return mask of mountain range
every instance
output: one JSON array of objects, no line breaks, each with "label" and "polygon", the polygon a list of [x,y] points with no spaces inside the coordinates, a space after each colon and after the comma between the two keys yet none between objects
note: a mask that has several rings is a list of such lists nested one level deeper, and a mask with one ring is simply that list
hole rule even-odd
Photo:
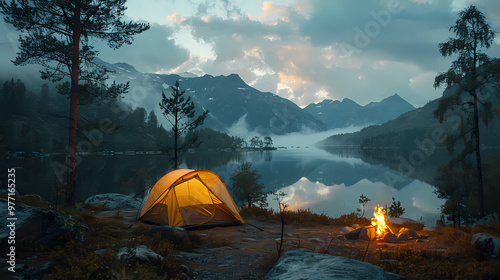
[{"label": "mountain range", "polygon": [[[216,76],[206,75],[199,77],[190,73],[179,74],[166,74],[144,73],[137,71],[133,66],[126,63],[118,63],[112,64],[99,60],[107,69],[113,71],[110,75],[110,79],[120,83],[130,82],[130,89],[124,99],[126,103],[143,107],[148,111],[153,110],[160,116],[161,112],[158,105],[161,99],[162,92],[168,94],[172,91],[169,87],[179,81],[181,90],[185,90],[186,94],[194,101],[197,112],[208,109],[209,113],[204,125],[220,131],[229,132],[235,128],[264,135],[275,134],[284,134],[306,130],[320,131],[351,126],[366,126],[372,124],[380,124],[415,108],[396,94],[378,102],[373,102],[363,106],[347,98],[342,101],[325,100],[317,104],[311,104],[303,109],[291,101],[270,92],[262,92],[248,85],[236,74],[225,76]],[[166,121],[161,116],[159,121]]]},{"label": "mountain range", "polygon": [[379,102],[372,102],[364,106],[360,105],[351,99],[345,98],[341,101],[327,99],[319,103],[311,104],[303,109],[308,112],[326,124],[328,129],[342,128],[352,126],[364,126],[372,124],[380,124],[393,119],[401,115],[402,114],[415,109],[415,107],[406,101],[397,94],[391,96],[386,98]]},{"label": "mountain range", "polygon": [[[357,132],[331,136],[316,145],[323,147],[354,146],[369,149],[376,147],[414,149],[421,149],[434,148],[438,146],[444,146],[443,140],[445,135],[452,134],[458,134],[457,126],[458,120],[458,116],[450,115],[447,120],[441,123],[433,116],[433,111],[437,109],[440,98],[428,102],[428,103],[422,107],[407,112],[394,119],[379,125],[374,125],[366,127]],[[487,127],[480,121],[480,133],[482,148],[493,147],[498,147],[498,139],[500,139],[500,122],[496,119],[494,119]],[[495,94],[490,94],[486,100],[492,103],[493,108],[500,106],[500,101]],[[456,85],[443,91],[443,96],[449,96],[455,93],[458,87]]]}]

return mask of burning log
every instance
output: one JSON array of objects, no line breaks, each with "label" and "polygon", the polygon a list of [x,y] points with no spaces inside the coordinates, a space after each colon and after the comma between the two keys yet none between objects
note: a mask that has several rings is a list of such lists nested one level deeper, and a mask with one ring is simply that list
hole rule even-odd
[{"label": "burning log", "polygon": [[378,205],[377,207],[374,207],[374,216],[371,221],[373,226],[376,227],[376,237],[379,241],[380,240],[384,239],[385,235],[389,233],[393,234],[392,230],[390,228],[386,223],[387,218],[386,216],[386,212],[384,208]]}]

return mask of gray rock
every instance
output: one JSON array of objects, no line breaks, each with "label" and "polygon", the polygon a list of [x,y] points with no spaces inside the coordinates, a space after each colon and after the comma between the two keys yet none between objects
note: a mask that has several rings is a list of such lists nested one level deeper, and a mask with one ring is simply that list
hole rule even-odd
[{"label": "gray rock", "polygon": [[[16,244],[23,242],[29,242],[39,246],[47,247],[51,247],[59,244],[69,236],[70,232],[66,225],[66,218],[57,212],[52,210],[31,206],[16,202],[15,207],[14,215],[10,216],[8,211],[0,211],[0,219],[6,222],[7,226],[0,227],[0,244],[7,244],[12,229],[15,234]],[[7,199],[0,199],[0,209],[7,209]],[[14,218],[17,220],[8,220],[8,218]],[[14,226],[8,226],[12,224]]]},{"label": "gray rock", "polygon": [[173,226],[165,225],[158,225],[160,226],[155,226],[150,229],[144,233],[145,236],[149,236],[151,237],[157,235],[158,235],[163,239],[167,239],[171,241],[171,242],[175,244],[179,244],[183,242],[187,237],[188,239],[188,234],[186,230],[183,228]]},{"label": "gray rock", "polygon": [[347,232],[345,233],[350,232],[356,229],[353,227],[346,226],[342,228],[342,232]]},{"label": "gray rock", "polygon": [[408,235],[404,233],[400,233],[397,238],[400,240],[404,241],[408,240]]},{"label": "gray rock", "polygon": [[336,238],[338,240],[346,240],[346,237],[343,235],[337,235]]},{"label": "gray rock", "polygon": [[478,226],[490,224],[490,225],[496,223],[500,223],[500,214],[496,213],[493,213],[482,218],[475,223],[472,228],[478,227]]},{"label": "gray rock", "polygon": [[324,241],[318,238],[309,238],[308,241],[314,242],[325,243]]},{"label": "gray rock", "polygon": [[148,262],[150,263],[155,262],[159,262],[163,260],[163,258],[161,255],[157,254],[145,246],[144,245],[140,245],[134,248],[124,247],[119,250],[116,256],[119,259],[125,259],[129,263],[141,262],[142,263]]},{"label": "gray rock", "polygon": [[399,234],[405,234],[409,237],[407,238],[417,238],[419,237],[418,233],[414,231],[404,227],[399,230]]},{"label": "gray rock", "polygon": [[390,243],[400,243],[400,241],[395,234],[391,233],[386,233],[388,234],[385,234],[382,240],[385,242]]},{"label": "gray rock", "polygon": [[500,238],[495,236],[490,235],[485,233],[480,233],[473,235],[471,241],[471,245],[484,255],[491,258],[496,259],[500,259]]},{"label": "gray rock", "polygon": [[317,253],[304,249],[295,249],[286,252],[279,260],[272,270],[266,275],[264,279],[269,280],[299,280],[306,279],[310,280],[343,279],[371,279],[375,280],[384,279],[405,279],[404,277],[390,273],[386,273],[382,268],[363,262],[343,257]]},{"label": "gray rock", "polygon": [[367,240],[372,240],[376,239],[376,231],[375,227],[370,227],[368,228],[364,227],[360,227],[358,228],[345,234],[344,235],[347,240],[360,240],[358,239]]},{"label": "gray rock", "polygon": [[388,217],[387,222],[388,223],[401,225],[405,223],[420,224],[422,224],[421,223],[409,218],[397,217]]},{"label": "gray rock", "polygon": [[124,209],[128,208],[139,209],[143,203],[141,201],[131,196],[117,193],[108,193],[104,194],[100,194],[89,197],[84,203],[88,205],[99,206],[104,206],[112,210],[119,209]]}]

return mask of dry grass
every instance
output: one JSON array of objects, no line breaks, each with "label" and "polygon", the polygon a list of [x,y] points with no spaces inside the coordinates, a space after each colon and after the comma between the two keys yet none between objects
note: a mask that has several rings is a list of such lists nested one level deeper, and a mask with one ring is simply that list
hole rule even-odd
[{"label": "dry grass", "polygon": [[[161,238],[159,234],[151,237],[141,235],[152,226],[140,224],[135,229],[125,230],[126,226],[121,221],[119,216],[112,216],[104,218],[95,217],[89,210],[64,209],[64,214],[72,217],[75,222],[73,232],[76,232],[71,240],[52,250],[49,256],[50,261],[54,264],[52,274],[46,276],[45,279],[179,279],[179,265],[174,256],[180,250],[193,247],[191,240],[187,238],[180,243],[175,245],[165,238]],[[120,248],[125,247],[133,248],[140,245],[144,245],[154,252],[162,256],[164,261],[156,263],[128,263],[124,260],[117,260],[116,254]]]},{"label": "dry grass", "polygon": [[[334,219],[323,213],[321,214],[312,213],[309,209],[299,209],[296,211],[285,211],[285,223],[289,225],[311,226],[316,225],[336,225],[340,226],[358,224],[362,226],[370,225],[370,220],[366,218],[360,218],[356,213],[346,214]],[[250,208],[243,208],[240,213],[243,218],[248,217],[252,217],[260,219],[280,221],[280,213],[269,209],[257,207],[252,207]]]},{"label": "dry grass", "polygon": [[[174,257],[179,251],[202,247],[215,247],[232,246],[232,241],[210,232],[191,231],[186,239],[179,244],[174,244],[158,236],[146,237],[141,235],[152,226],[141,224],[127,231],[119,216],[111,216],[104,218],[97,217],[88,209],[58,209],[73,220],[73,234],[69,241],[50,251],[49,259],[53,263],[52,274],[46,275],[45,279],[140,279],[173,279],[178,279],[180,274],[179,264]],[[404,246],[390,246],[371,243],[366,255],[367,242],[334,242],[322,251],[334,255],[365,261],[381,267],[386,271],[400,274],[410,279],[500,279],[500,262],[496,260],[487,260],[470,246],[471,235],[482,231],[500,237],[500,224],[494,224],[475,228],[465,227],[456,228],[450,227],[438,227],[433,234],[434,238],[428,243],[408,243]],[[354,224],[369,225],[370,219],[360,218],[354,213],[348,214],[335,218],[313,213],[308,210],[285,212],[287,225],[316,226],[324,225],[349,226]],[[133,247],[143,245],[164,257],[164,261],[157,263],[127,263],[123,260],[116,260],[116,252],[123,247]],[[275,213],[271,210],[254,207],[242,210],[242,217],[251,216],[260,219],[279,221],[279,213]],[[264,271],[269,271],[278,261],[278,254],[265,254],[260,259],[260,268]],[[418,231],[422,229],[422,225],[412,224],[392,225],[394,231],[403,226]],[[37,197],[25,197],[25,201],[33,205],[41,205]],[[96,254],[96,250],[102,250],[102,254]]]},{"label": "dry grass", "polygon": [[192,248],[201,247],[215,248],[227,246],[231,246],[232,244],[231,240],[223,238],[217,235],[217,233],[210,232],[206,234],[200,232],[190,231],[189,234],[190,245]]},{"label": "dry grass", "polygon": [[[15,196],[16,202],[17,203],[22,203],[28,205],[42,208],[47,209],[51,209],[51,205],[46,201],[41,200],[39,196],[35,195],[24,195],[20,196]],[[0,195],[0,198],[8,199],[8,195],[2,195],[4,194]]]},{"label": "dry grass", "polygon": [[361,226],[366,226],[371,225],[371,220],[367,218],[363,217],[360,218],[355,212],[353,212],[349,214],[345,214],[337,218],[333,219],[332,220],[331,224],[339,226],[351,226],[355,224],[357,224]]},{"label": "dry grass", "polygon": [[[418,245],[408,242],[406,246],[375,246],[365,261],[381,267],[387,271],[402,275],[410,279],[500,279],[500,262],[497,260],[487,260],[472,247],[470,242],[471,238],[471,229],[466,227],[456,228],[448,226],[446,227],[437,228],[430,243],[419,243],[423,245]],[[363,248],[360,246],[357,250],[362,252]]]}]

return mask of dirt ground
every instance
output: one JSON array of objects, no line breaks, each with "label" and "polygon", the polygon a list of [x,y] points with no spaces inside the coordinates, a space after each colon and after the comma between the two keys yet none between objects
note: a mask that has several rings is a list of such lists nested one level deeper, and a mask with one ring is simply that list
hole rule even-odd
[{"label": "dirt ground", "polygon": [[[192,279],[201,279],[205,280],[218,279],[262,279],[277,261],[277,251],[280,239],[281,225],[279,221],[247,217],[243,226],[218,227],[200,230],[191,230],[189,234],[196,234],[221,244],[217,246],[203,247],[179,252],[176,256],[177,260],[187,268],[187,274]],[[391,244],[378,241],[358,241],[340,240],[335,237],[343,233],[343,227],[330,225],[303,226],[285,225],[283,251],[295,248],[303,248],[322,253],[327,252],[333,255],[339,255],[361,260],[359,252],[364,252],[368,245],[367,255],[376,254],[382,250],[386,250],[396,246],[406,246],[412,248],[431,250],[450,250],[434,241],[431,232],[424,231],[418,232],[423,238],[413,239],[396,244]],[[125,211],[104,211],[96,214],[97,217],[119,216],[126,225],[131,225],[135,219],[136,211]],[[32,256],[22,255],[18,260],[22,267],[35,266],[43,266],[46,262],[45,255]],[[3,270],[0,276],[2,279],[13,279],[11,273],[5,274]]]},{"label": "dirt ground", "polygon": [[[241,226],[225,227],[220,227],[202,230],[192,231],[198,234],[228,241],[228,245],[216,248],[204,248],[192,250],[188,252],[180,252],[178,259],[193,272],[189,275],[194,279],[262,279],[272,267],[277,259],[277,250],[280,239],[281,225],[278,221],[266,221],[253,218],[245,218],[246,224]],[[285,225],[283,251],[295,248],[305,248],[317,252],[324,253],[328,250],[329,254],[355,258],[359,257],[359,252],[364,252],[368,244],[369,249],[367,254],[375,254],[383,250],[390,250],[391,247],[402,246],[413,248],[432,250],[448,250],[432,241],[431,232],[417,232],[423,237],[394,244],[377,241],[371,241],[369,245],[367,241],[358,241],[340,240],[335,237],[343,233],[342,227],[329,225],[307,226],[301,226]]]}]

